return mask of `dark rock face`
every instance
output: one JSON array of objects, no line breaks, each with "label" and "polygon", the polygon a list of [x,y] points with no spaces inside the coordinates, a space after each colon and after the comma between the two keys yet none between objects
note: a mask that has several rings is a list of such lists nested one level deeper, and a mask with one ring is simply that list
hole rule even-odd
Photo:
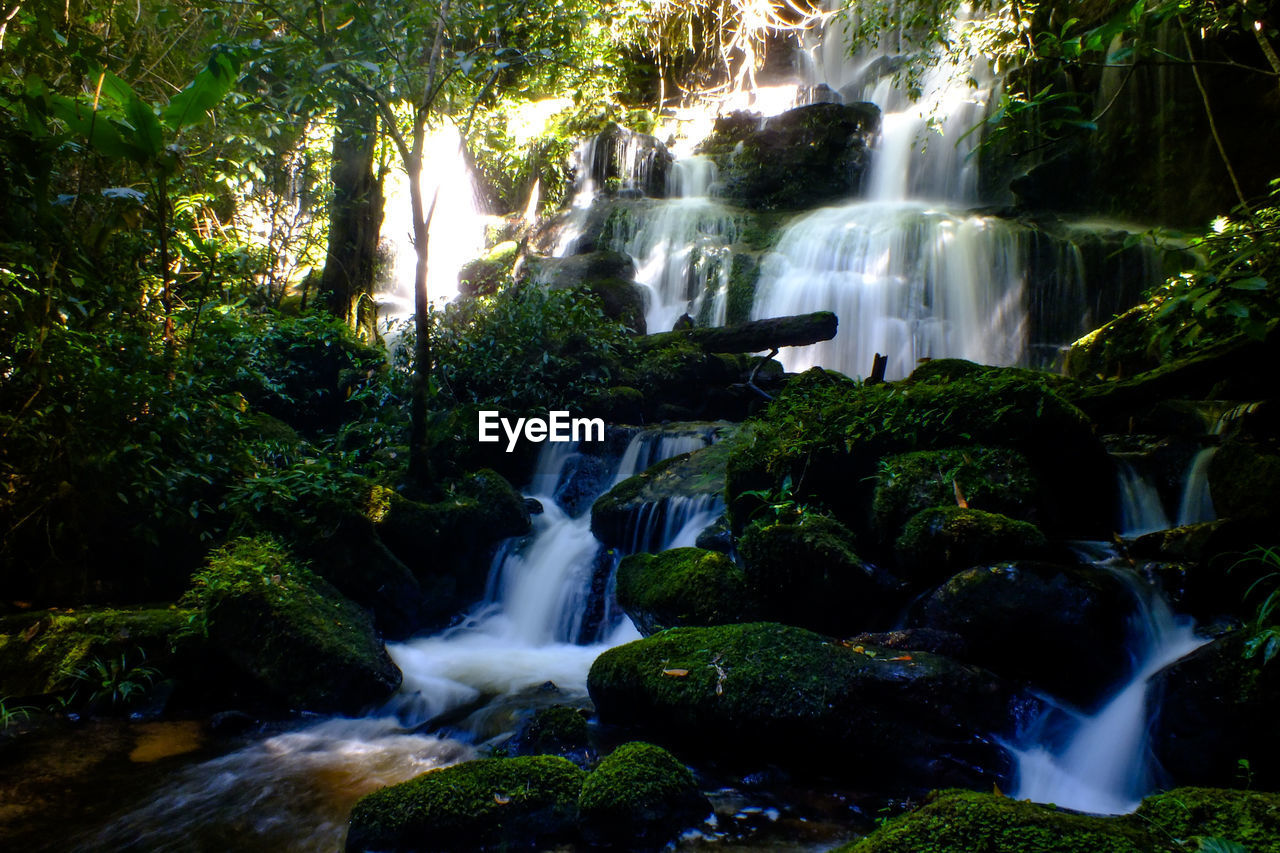
[{"label": "dark rock face", "polygon": [[1102,698],[1103,692],[1129,674],[1132,664],[1123,653],[1127,640],[1127,621],[1136,604],[1132,591],[1118,576],[1100,569],[1024,561],[974,568],[958,573],[917,606],[909,624],[960,635],[965,641],[967,661],[986,667],[1006,677],[1034,685],[1071,702],[1086,707]]},{"label": "dark rock face", "polygon": [[604,249],[577,255],[529,259],[529,274],[533,281],[543,284],[553,290],[571,290],[589,293],[597,299],[605,315],[623,323],[642,336],[646,331],[645,314],[647,303],[646,291],[634,282],[636,272],[634,262],[627,254]]},{"label": "dark rock face", "polygon": [[571,759],[585,758],[590,749],[589,730],[586,718],[578,709],[563,705],[553,705],[536,710],[528,719],[523,721],[507,744],[509,755],[560,755]]},{"label": "dark rock face", "polygon": [[689,626],[708,626],[750,621],[758,617],[760,607],[741,568],[736,566],[722,553],[694,548],[676,548],[657,554],[633,554],[625,557],[618,567],[616,585],[618,602],[640,631],[647,635],[666,628]]},{"label": "dark rock face", "polygon": [[1152,727],[1152,749],[1159,762],[1178,784],[1223,785],[1240,784],[1240,759],[1249,761],[1255,785],[1272,786],[1280,782],[1280,734],[1275,727],[1275,710],[1280,702],[1280,670],[1275,663],[1262,667],[1261,656],[1246,660],[1244,653],[1246,634],[1240,631],[1216,639],[1158,673],[1153,680],[1152,695],[1160,697],[1160,709]]},{"label": "dark rock face", "polygon": [[1215,508],[1221,517],[1263,519],[1273,522],[1280,519],[1280,456],[1271,442],[1256,441],[1242,436],[1228,441],[1221,446],[1210,462],[1209,471],[1210,490]]},{"label": "dark rock face", "polygon": [[630,130],[614,123],[596,136],[592,150],[592,158],[588,166],[594,181],[607,192],[634,193],[655,198],[665,198],[667,191],[667,179],[674,156],[656,137]]},{"label": "dark rock face", "polygon": [[1010,685],[985,670],[924,652],[900,653],[866,646],[860,651],[802,629],[767,622],[709,628],[677,628],[604,652],[591,668],[588,685],[602,722],[630,727],[660,741],[754,765],[775,762],[798,770],[837,775],[889,787],[920,790],[943,785],[987,786],[1006,783],[1010,769],[1009,756],[985,734],[1010,730],[1022,698]]},{"label": "dark rock face", "polygon": [[752,209],[803,209],[851,196],[858,190],[869,163],[868,143],[879,128],[880,111],[874,104],[815,103],[761,121],[756,114],[738,112],[718,119],[713,133],[699,149],[714,158],[721,173],[720,195],[730,202]]},{"label": "dark rock face", "polygon": [[712,813],[711,804],[698,788],[691,772],[669,752],[652,744],[637,742],[623,745],[606,757],[584,782],[579,800],[580,819],[584,837],[593,844],[615,845],[630,850],[657,850],[676,837],[687,827],[695,824]]}]

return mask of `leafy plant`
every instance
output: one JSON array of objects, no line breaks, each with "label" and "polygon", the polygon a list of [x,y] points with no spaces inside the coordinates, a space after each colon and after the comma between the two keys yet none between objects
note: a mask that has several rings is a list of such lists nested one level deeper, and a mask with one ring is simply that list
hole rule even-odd
[{"label": "leafy plant", "polygon": [[1250,636],[1246,642],[1244,651],[1246,658],[1254,658],[1261,654],[1263,666],[1267,664],[1280,652],[1280,627],[1275,618],[1276,612],[1280,605],[1280,548],[1257,546],[1232,566],[1232,570],[1245,566],[1261,566],[1274,569],[1254,581],[1247,590],[1244,598],[1247,603],[1256,592],[1263,595],[1249,624]]},{"label": "leafy plant", "polygon": [[9,706],[10,697],[0,697],[0,732],[5,731],[20,722],[26,721],[37,709],[31,706],[19,705]]},{"label": "leafy plant", "polygon": [[111,658],[94,657],[85,666],[72,669],[63,674],[73,683],[71,695],[68,699],[68,705],[80,704],[77,700],[83,693],[87,694],[82,706],[89,708],[106,707],[114,709],[123,708],[145,696],[160,673],[156,668],[145,665],[146,655],[143,649],[137,648],[136,663],[131,663],[127,652]]}]

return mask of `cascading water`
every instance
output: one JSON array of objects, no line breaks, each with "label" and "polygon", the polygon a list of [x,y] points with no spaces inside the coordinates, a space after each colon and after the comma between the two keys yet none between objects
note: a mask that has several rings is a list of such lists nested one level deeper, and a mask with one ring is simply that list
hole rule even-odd
[{"label": "cascading water", "polygon": [[1177,525],[1182,525],[1215,520],[1217,515],[1211,496],[1208,477],[1210,464],[1218,449],[1217,441],[1232,422],[1253,409],[1254,404],[1242,404],[1220,414],[1215,418],[1208,434],[1212,442],[1198,450],[1188,467],[1177,517]]},{"label": "cascading water", "polygon": [[1098,814],[1121,814],[1133,811],[1158,782],[1148,743],[1148,726],[1154,710],[1149,705],[1148,682],[1161,670],[1206,642],[1195,635],[1192,619],[1176,616],[1158,592],[1142,582],[1129,570],[1115,569],[1134,591],[1138,605],[1131,634],[1133,673],[1128,681],[1103,701],[1097,711],[1090,715],[1054,702],[1022,737],[1027,746],[1013,750],[1017,763],[1017,780],[1012,796]]},{"label": "cascading water", "polygon": [[1172,526],[1165,511],[1161,497],[1156,487],[1149,479],[1142,475],[1133,463],[1116,455],[1117,481],[1120,503],[1120,516],[1118,533],[1123,536],[1132,538],[1156,531],[1167,529]]}]

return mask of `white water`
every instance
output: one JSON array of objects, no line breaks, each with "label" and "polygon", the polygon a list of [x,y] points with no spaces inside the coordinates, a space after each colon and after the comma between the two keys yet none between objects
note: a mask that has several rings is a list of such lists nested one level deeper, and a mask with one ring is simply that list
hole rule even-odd
[{"label": "white water", "polygon": [[[613,610],[607,599],[599,608],[604,614],[598,629],[585,624],[596,574],[600,570],[602,546],[591,533],[589,504],[575,516],[564,511],[556,496],[575,450],[571,444],[548,444],[540,457],[529,495],[541,502],[544,512],[534,517],[534,533],[519,546],[499,552],[491,577],[488,598],[459,625],[433,636],[388,645],[388,651],[404,675],[403,687],[391,706],[402,721],[412,726],[485,696],[510,694],[550,680],[568,694],[585,694],[586,675],[594,659],[606,648],[640,637],[627,618]],[[630,443],[611,480],[615,484],[668,457],[706,446],[711,433],[701,431],[665,434],[660,429],[639,432]],[[639,519],[638,540],[658,550],[691,540],[716,517],[709,512],[683,514],[679,524],[667,524],[658,533],[645,528],[646,518]]]},{"label": "white water", "polygon": [[1255,404],[1242,404],[1220,414],[1214,420],[1207,436],[1215,441],[1199,450],[1189,465],[1185,479],[1185,486],[1180,502],[1176,524],[1181,525],[1217,520],[1217,513],[1211,497],[1208,475],[1210,464],[1218,449],[1217,441],[1232,422],[1251,411]]},{"label": "white water", "polygon": [[1132,538],[1156,531],[1168,529],[1172,526],[1155,485],[1140,473],[1131,462],[1117,459],[1117,482],[1120,500],[1120,518],[1118,531],[1121,536]]},{"label": "white water", "polygon": [[1107,699],[1096,713],[1088,715],[1062,705],[1054,705],[1032,726],[1024,739],[1032,745],[1013,750],[1017,763],[1016,784],[1011,796],[1097,814],[1122,814],[1132,812],[1158,783],[1148,741],[1148,726],[1153,713],[1148,696],[1149,680],[1158,672],[1206,642],[1195,635],[1192,620],[1175,615],[1158,592],[1146,586],[1128,571],[1118,570],[1136,592],[1139,605],[1135,615],[1134,674]]}]

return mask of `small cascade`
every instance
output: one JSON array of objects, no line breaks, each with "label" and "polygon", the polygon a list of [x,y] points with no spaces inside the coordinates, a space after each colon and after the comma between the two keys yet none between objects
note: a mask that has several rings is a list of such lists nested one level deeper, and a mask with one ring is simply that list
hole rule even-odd
[{"label": "small cascade", "polygon": [[1229,425],[1242,415],[1252,411],[1254,404],[1242,404],[1222,413],[1215,418],[1208,434],[1210,441],[1195,454],[1188,467],[1177,517],[1177,525],[1183,525],[1216,520],[1217,515],[1210,492],[1208,475],[1211,462],[1218,449],[1218,441]]},{"label": "small cascade", "polygon": [[1030,745],[1013,750],[1017,763],[1017,781],[1012,796],[1090,813],[1121,814],[1132,812],[1158,783],[1148,741],[1148,724],[1156,709],[1149,706],[1148,681],[1161,670],[1206,642],[1195,635],[1192,619],[1175,615],[1158,591],[1141,582],[1129,570],[1115,570],[1134,590],[1138,606],[1130,636],[1135,673],[1090,715],[1056,703],[1028,729],[1023,740]]},{"label": "small cascade", "polygon": [[[450,123],[431,133],[427,141],[425,158],[432,165],[422,174],[422,190],[425,205],[430,209],[434,198],[436,214],[430,223],[428,289],[432,304],[439,307],[455,298],[458,293],[458,274],[463,264],[484,253],[486,221],[475,182],[463,152],[458,130]],[[407,177],[399,172],[391,172],[386,180],[382,234],[391,247],[392,265],[377,295],[380,324],[393,324],[406,319],[414,313],[413,279],[417,259],[412,239],[413,228]]]},{"label": "small cascade", "polygon": [[1156,486],[1147,477],[1143,476],[1132,462],[1117,455],[1117,480],[1120,502],[1119,535],[1130,538],[1170,528],[1171,524]]},{"label": "small cascade", "polygon": [[712,158],[701,155],[694,155],[687,157],[677,158],[673,163],[668,177],[667,192],[671,198],[707,198],[710,194],[711,188],[717,178],[717,168]]},{"label": "small cascade", "polygon": [[[593,497],[661,460],[708,445],[711,428],[669,431],[658,429],[639,431],[610,472],[593,485],[568,483],[578,470],[571,464],[580,454],[575,444],[548,444],[541,453],[528,495],[540,502],[544,510],[533,518],[533,534],[510,542],[495,556],[486,599],[460,624],[433,636],[387,646],[404,676],[403,686],[390,707],[407,725],[415,725],[483,697],[509,694],[549,680],[568,692],[583,692],[589,666],[603,649],[639,636],[628,620],[610,604],[614,558],[591,533],[590,500],[565,500],[566,493],[590,487]],[[656,551],[693,538],[716,518],[706,512],[666,513],[672,519],[660,535],[643,537],[648,546]]]}]

